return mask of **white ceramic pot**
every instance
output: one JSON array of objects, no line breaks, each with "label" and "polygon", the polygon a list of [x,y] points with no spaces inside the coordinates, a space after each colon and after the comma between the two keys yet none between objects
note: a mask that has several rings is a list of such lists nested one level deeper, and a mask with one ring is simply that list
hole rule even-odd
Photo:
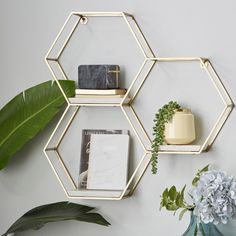
[{"label": "white ceramic pot", "polygon": [[192,143],[195,139],[196,138],[194,116],[189,109],[178,109],[180,110],[176,110],[171,121],[165,124],[165,133],[164,131],[165,137],[165,142],[168,144],[188,144]]}]

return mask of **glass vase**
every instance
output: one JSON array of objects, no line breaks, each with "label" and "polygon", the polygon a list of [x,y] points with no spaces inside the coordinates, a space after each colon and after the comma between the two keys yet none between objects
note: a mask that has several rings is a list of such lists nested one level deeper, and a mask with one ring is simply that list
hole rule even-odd
[{"label": "glass vase", "polygon": [[213,223],[203,224],[205,223],[199,222],[198,223],[197,217],[191,211],[190,223],[187,229],[182,235],[183,236],[224,236]]}]

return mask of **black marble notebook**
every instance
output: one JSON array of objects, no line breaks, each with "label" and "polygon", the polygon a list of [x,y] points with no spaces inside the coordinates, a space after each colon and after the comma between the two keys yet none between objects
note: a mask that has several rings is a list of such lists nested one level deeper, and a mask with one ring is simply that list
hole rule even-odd
[{"label": "black marble notebook", "polygon": [[78,68],[78,83],[79,89],[115,89],[119,88],[119,83],[120,67],[117,65],[80,65]]}]

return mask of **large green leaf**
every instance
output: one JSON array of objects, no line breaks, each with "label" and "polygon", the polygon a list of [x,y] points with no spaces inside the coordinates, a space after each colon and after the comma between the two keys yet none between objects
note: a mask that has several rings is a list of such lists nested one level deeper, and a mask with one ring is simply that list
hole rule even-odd
[{"label": "large green leaf", "polygon": [[[53,81],[49,81],[38,85],[26,90],[15,97],[0,110],[0,170],[4,168],[7,164],[11,157],[27,143],[31,139],[43,129],[52,119],[60,110],[65,102],[65,100],[57,84],[52,82]],[[65,92],[68,97],[74,96],[75,90],[75,81],[70,81],[62,80],[60,83]]]},{"label": "large green leaf", "polygon": [[20,218],[8,229],[6,233],[1,236],[6,236],[11,233],[15,233],[24,231],[32,229],[33,230],[37,230],[43,227],[45,224],[53,222],[73,220],[86,222],[99,224],[100,225],[108,226],[111,224],[103,218],[100,214],[96,213],[89,212],[95,208],[78,204],[66,202],[59,202],[57,203],[49,204],[34,208],[25,214]]}]

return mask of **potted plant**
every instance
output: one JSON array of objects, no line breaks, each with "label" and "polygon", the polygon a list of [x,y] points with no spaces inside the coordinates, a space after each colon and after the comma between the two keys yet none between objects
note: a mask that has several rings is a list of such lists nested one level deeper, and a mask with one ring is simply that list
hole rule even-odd
[{"label": "potted plant", "polygon": [[155,116],[154,123],[153,132],[154,138],[152,144],[152,158],[151,156],[152,173],[155,174],[157,173],[157,161],[158,157],[159,147],[165,143],[168,144],[180,145],[192,143],[195,139],[196,135],[195,134],[195,129],[194,116],[189,109],[183,108],[175,101],[170,101],[169,103],[164,105],[161,109],[159,109]]},{"label": "potted plant", "polygon": [[183,187],[181,191],[177,191],[176,187],[166,188],[162,194],[160,206],[162,208],[166,208],[166,210],[175,212],[181,209],[179,216],[181,220],[185,212],[190,212],[191,218],[190,223],[187,229],[182,236],[202,235],[211,236],[222,236],[223,234],[218,230],[217,225],[222,223],[225,224],[231,219],[236,218],[236,179],[228,175],[224,172],[212,169],[210,171],[208,165],[201,170],[198,171],[192,182],[192,187],[189,193],[192,200],[192,204],[187,203],[184,193],[186,185]]}]

